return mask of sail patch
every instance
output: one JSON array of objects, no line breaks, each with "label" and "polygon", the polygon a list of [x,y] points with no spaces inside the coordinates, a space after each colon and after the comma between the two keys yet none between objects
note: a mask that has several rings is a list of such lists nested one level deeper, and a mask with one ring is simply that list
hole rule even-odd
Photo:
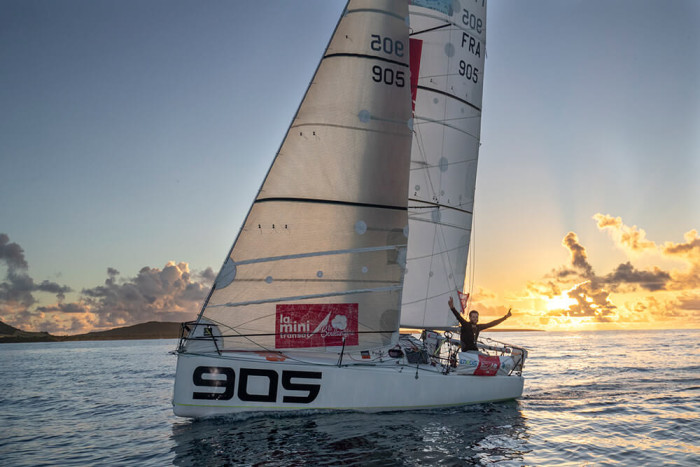
[{"label": "sail patch", "polygon": [[359,340],[358,331],[358,303],[341,303],[339,304],[276,304],[276,321],[275,348],[306,348],[336,346],[349,345],[358,345]]}]

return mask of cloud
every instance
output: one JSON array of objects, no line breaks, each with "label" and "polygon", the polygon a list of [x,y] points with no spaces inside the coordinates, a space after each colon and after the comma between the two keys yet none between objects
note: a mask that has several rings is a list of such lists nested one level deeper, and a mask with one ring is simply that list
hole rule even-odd
[{"label": "cloud", "polygon": [[[147,267],[142,268],[134,278],[119,279],[119,271],[109,267],[107,271],[108,276],[103,285],[83,290],[82,295],[91,312],[96,316],[98,327],[112,327],[154,320],[161,321],[184,321],[193,319],[209,288],[210,281],[191,274],[187,263],[168,262],[162,269]],[[208,270],[204,274],[205,278],[211,276]]]},{"label": "cloud", "polygon": [[666,242],[661,249],[665,256],[683,261],[688,267],[687,271],[674,271],[672,275],[674,281],[668,287],[677,290],[690,290],[700,288],[700,237],[696,230],[691,230],[684,235],[686,242],[680,243]]},{"label": "cloud", "polygon": [[684,310],[688,310],[696,312],[700,311],[700,294],[687,294],[681,295],[678,299],[679,303],[677,307]]},{"label": "cloud", "polygon": [[[570,263],[554,269],[540,280],[528,282],[522,301],[529,300],[533,308],[538,311],[540,325],[566,325],[573,318],[586,318],[587,322],[606,323],[652,323],[664,327],[697,325],[700,319],[700,237],[695,229],[684,235],[685,241],[679,243],[669,242],[658,244],[646,238],[646,232],[636,226],[631,227],[624,224],[621,218],[597,213],[594,218],[600,231],[608,231],[616,245],[627,253],[628,259],[614,267],[608,273],[597,273],[586,249],[575,232],[568,232],[561,242],[570,254]],[[643,252],[646,264],[655,260],[662,261],[667,265],[669,260],[681,261],[688,267],[683,270],[665,270],[657,266],[641,268],[635,264]],[[640,292],[649,294],[642,298]]]},{"label": "cloud", "polygon": [[568,296],[577,301],[575,305],[571,305],[567,311],[568,316],[577,317],[591,317],[600,322],[607,322],[611,321],[617,307],[609,300],[609,292],[603,288],[594,287],[591,282],[585,282],[577,286],[568,292]]},{"label": "cloud", "polygon": [[[72,291],[70,287],[45,280],[38,282],[28,275],[28,265],[22,248],[16,243],[11,243],[8,235],[0,233],[0,262],[7,267],[6,277],[0,284],[0,320],[16,327],[31,331],[46,331],[56,334],[84,332],[152,321],[186,321],[194,318],[214,279],[215,275],[210,267],[201,273],[192,273],[187,263],[168,262],[162,269],[147,267],[142,268],[136,276],[123,278],[117,269],[109,267],[103,285],[83,289],[77,302],[65,303],[65,294]],[[56,303],[38,306],[37,291],[52,294],[56,297]]]},{"label": "cloud", "polygon": [[664,290],[667,283],[672,279],[669,273],[656,268],[652,271],[643,271],[635,269],[631,262],[627,262],[619,265],[614,271],[603,278],[604,283],[614,286],[621,284],[636,284],[648,291],[653,291]]},{"label": "cloud", "polygon": [[[573,266],[583,273],[584,277],[592,278],[595,275],[592,267],[588,261],[586,250],[580,243],[577,236],[574,232],[567,233],[562,242],[562,245],[566,247],[570,252]],[[570,274],[567,270],[566,275]]]},{"label": "cloud", "polygon": [[12,271],[18,269],[27,269],[28,265],[24,257],[24,250],[16,243],[9,243],[9,236],[4,233],[0,233],[0,260],[4,261],[9,269]]},{"label": "cloud", "polygon": [[8,234],[0,233],[0,262],[6,266],[6,275],[0,285],[0,319],[17,308],[21,309],[30,307],[37,302],[34,293],[43,292],[54,294],[59,301],[65,299],[65,294],[73,290],[69,287],[45,280],[37,284],[28,272],[29,266],[24,255],[24,251],[18,243],[11,243]]},{"label": "cloud", "polygon": [[645,231],[634,226],[630,227],[625,225],[620,217],[615,218],[611,216],[598,213],[592,217],[597,221],[597,225],[600,230],[608,230],[617,244],[628,251],[638,253],[648,250],[652,250],[657,248],[656,244],[652,241],[647,240]]}]

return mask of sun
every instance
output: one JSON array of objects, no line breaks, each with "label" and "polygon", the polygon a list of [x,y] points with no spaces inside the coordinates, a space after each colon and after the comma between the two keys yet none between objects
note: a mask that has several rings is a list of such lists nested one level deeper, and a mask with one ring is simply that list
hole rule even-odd
[{"label": "sun", "polygon": [[576,305],[577,301],[569,296],[568,293],[570,291],[565,291],[559,295],[552,297],[546,298],[546,305],[547,311],[562,310],[568,310],[572,305]]}]

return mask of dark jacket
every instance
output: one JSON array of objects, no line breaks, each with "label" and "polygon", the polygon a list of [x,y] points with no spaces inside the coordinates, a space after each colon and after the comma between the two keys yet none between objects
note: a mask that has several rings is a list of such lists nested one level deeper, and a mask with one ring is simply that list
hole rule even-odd
[{"label": "dark jacket", "polygon": [[504,321],[508,317],[506,316],[488,323],[474,325],[463,317],[453,307],[451,310],[460,323],[461,327],[460,338],[462,351],[478,350],[477,341],[480,331],[497,325]]}]

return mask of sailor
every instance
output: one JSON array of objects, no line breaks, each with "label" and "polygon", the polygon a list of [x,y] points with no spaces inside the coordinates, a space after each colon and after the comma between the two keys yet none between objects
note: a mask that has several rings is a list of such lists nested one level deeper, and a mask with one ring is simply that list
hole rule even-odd
[{"label": "sailor", "polygon": [[450,309],[460,323],[461,327],[460,338],[462,351],[478,351],[477,342],[478,337],[481,330],[489,328],[498,325],[512,315],[510,308],[507,314],[502,318],[483,324],[477,324],[479,315],[478,311],[472,309],[469,313],[469,321],[465,320],[455,308],[454,305],[453,297],[450,296],[448,302]]}]

